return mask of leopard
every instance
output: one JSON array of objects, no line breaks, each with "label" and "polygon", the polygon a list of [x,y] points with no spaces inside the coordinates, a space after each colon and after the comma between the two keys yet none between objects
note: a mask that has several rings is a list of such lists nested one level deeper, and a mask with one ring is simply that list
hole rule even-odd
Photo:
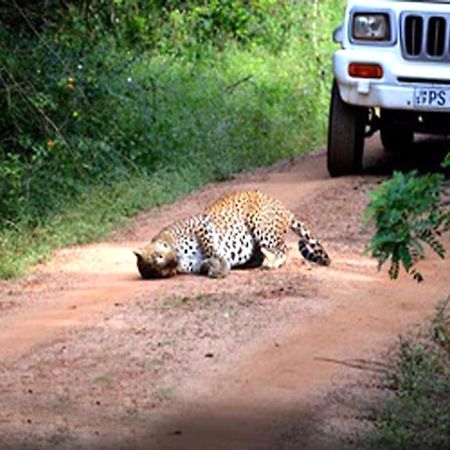
[{"label": "leopard", "polygon": [[225,278],[232,269],[244,267],[255,262],[263,269],[278,269],[286,263],[288,249],[284,238],[289,228],[299,236],[298,248],[301,255],[308,261],[325,266],[330,265],[330,258],[320,242],[312,236],[306,225],[301,221],[277,199],[257,190],[246,191],[234,192],[221,198],[198,214],[176,221],[162,229],[143,249],[134,252],[137,258],[137,268],[142,278],[147,279],[166,278],[179,274],[194,274],[205,275],[211,278]]}]

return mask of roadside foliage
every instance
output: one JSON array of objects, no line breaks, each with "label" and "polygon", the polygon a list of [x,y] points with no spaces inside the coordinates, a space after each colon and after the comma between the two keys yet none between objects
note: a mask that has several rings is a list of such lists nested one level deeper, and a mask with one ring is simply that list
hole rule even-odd
[{"label": "roadside foliage", "polygon": [[395,172],[391,179],[383,183],[369,194],[370,201],[365,213],[365,221],[375,223],[375,233],[366,249],[377,259],[380,267],[387,261],[390,261],[389,275],[393,280],[398,277],[401,265],[417,281],[422,281],[423,277],[415,265],[426,257],[425,249],[429,248],[441,258],[445,257],[444,241],[450,230],[450,192],[443,174],[429,174],[418,176],[416,172],[405,173]]}]

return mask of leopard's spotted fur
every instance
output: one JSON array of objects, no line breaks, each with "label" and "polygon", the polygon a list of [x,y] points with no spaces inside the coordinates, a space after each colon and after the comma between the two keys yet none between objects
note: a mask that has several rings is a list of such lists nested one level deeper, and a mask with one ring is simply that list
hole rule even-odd
[{"label": "leopard's spotted fur", "polygon": [[153,238],[149,245],[140,252],[136,252],[138,269],[143,278],[155,278],[166,277],[179,273],[202,273],[214,278],[225,277],[231,268],[242,266],[252,260],[256,254],[261,253],[263,257],[262,268],[276,268],[282,266],[286,259],[287,246],[284,241],[284,236],[289,227],[300,237],[299,250],[306,259],[327,266],[331,261],[318,241],[312,238],[308,229],[289,211],[277,200],[257,191],[246,191],[228,195],[205,209],[203,213],[175,223],[165,228]]}]

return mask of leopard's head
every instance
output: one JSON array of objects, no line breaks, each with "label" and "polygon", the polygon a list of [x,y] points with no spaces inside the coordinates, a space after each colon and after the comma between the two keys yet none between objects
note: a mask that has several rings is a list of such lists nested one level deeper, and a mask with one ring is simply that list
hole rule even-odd
[{"label": "leopard's head", "polygon": [[165,278],[176,274],[178,265],[178,259],[175,249],[168,243],[162,240],[156,240],[147,245],[143,250],[134,252],[137,258],[137,265],[140,275],[145,279]]}]

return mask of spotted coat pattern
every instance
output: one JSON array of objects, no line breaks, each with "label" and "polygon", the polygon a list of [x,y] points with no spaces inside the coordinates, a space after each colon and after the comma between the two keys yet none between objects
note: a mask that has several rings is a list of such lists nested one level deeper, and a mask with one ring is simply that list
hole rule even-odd
[{"label": "spotted coat pattern", "polygon": [[288,210],[277,200],[259,191],[246,191],[231,194],[219,200],[205,209],[203,213],[171,224],[155,236],[147,247],[137,254],[139,271],[144,278],[151,278],[169,276],[178,273],[203,273],[212,277],[225,277],[231,268],[242,266],[251,261],[257,252],[261,252],[264,258],[262,266],[266,268],[278,268],[285,263],[287,248],[284,239],[287,230],[291,229],[300,237],[299,250],[306,259],[327,266],[331,260],[318,241],[312,238],[308,229]]}]

